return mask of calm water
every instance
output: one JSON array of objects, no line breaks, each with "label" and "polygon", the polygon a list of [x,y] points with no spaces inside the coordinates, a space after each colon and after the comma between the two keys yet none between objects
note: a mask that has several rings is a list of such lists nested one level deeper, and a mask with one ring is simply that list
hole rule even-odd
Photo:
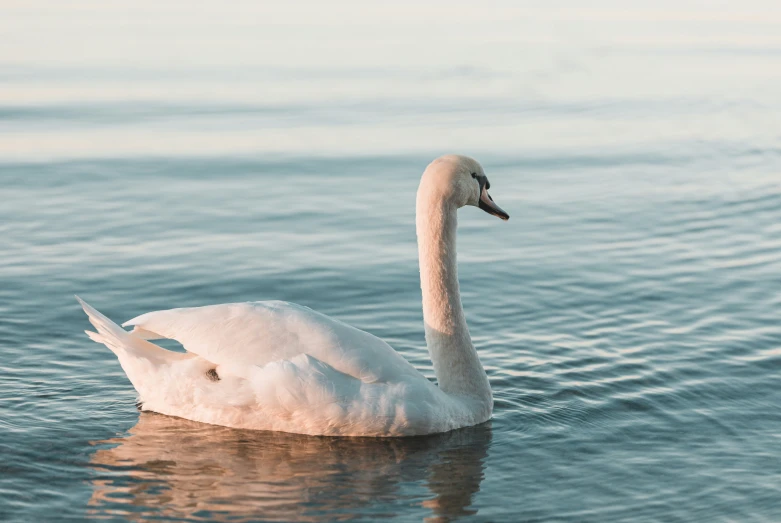
[{"label": "calm water", "polygon": [[[84,1],[10,4],[0,20],[0,390],[0,520],[365,521],[395,518],[401,521],[780,521],[781,515],[781,14],[773,4],[650,3],[629,10],[609,1],[587,10],[572,2],[549,7],[428,3],[372,8],[346,2],[291,7],[204,3],[185,11],[181,4],[142,2],[131,7]],[[276,298],[302,303],[384,338],[429,376],[433,375],[423,340],[414,227],[414,199],[419,175],[433,156],[452,151],[475,155],[486,166],[495,199],[513,218],[506,224],[471,207],[460,213],[459,260],[464,305],[474,338],[496,394],[495,418],[486,425],[439,436],[399,440],[335,439],[233,430],[136,411],[134,392],[112,353],[82,334],[88,323],[73,297],[76,292],[117,321],[160,308]]]}]

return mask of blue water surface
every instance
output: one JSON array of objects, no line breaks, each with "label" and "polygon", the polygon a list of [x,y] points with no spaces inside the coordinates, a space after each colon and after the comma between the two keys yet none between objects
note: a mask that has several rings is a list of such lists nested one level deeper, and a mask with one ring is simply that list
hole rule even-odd
[{"label": "blue water surface", "polygon": [[[771,2],[719,7],[692,2],[664,2],[629,8],[608,1],[586,10],[579,3],[482,5],[429,3],[383,7],[343,2],[297,6],[141,3],[132,7],[83,1],[78,8],[42,1],[8,7],[0,61],[0,520],[341,521],[781,521],[781,31],[781,15]],[[472,154],[486,167],[495,200],[513,217],[506,224],[471,207],[459,212],[459,272],[466,319],[495,393],[495,417],[485,425],[437,436],[405,439],[322,438],[236,430],[136,411],[134,391],[113,354],[82,334],[89,326],[73,295],[77,293],[118,322],[150,310],[248,300],[279,299],[301,303],[382,337],[429,377],[434,377],[423,337],[414,219],[415,190],[428,161],[448,151]]]}]

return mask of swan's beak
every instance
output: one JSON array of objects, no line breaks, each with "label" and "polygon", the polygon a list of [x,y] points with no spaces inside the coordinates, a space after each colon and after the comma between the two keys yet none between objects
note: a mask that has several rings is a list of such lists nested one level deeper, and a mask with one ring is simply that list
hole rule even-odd
[{"label": "swan's beak", "polygon": [[495,203],[487,191],[487,183],[481,183],[480,189],[479,208],[490,214],[498,217],[505,221],[509,220],[509,215]]}]

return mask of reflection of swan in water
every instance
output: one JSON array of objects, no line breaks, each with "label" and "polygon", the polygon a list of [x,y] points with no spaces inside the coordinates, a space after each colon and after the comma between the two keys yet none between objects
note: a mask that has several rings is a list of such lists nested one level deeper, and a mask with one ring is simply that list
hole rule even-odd
[{"label": "reflection of swan in water", "polygon": [[491,426],[483,425],[428,437],[391,439],[365,438],[324,438],[281,433],[240,430],[192,422],[151,413],[142,413],[138,422],[126,436],[100,442],[90,462],[96,471],[89,515],[144,520],[151,516],[194,519],[243,521],[254,520],[301,521],[375,519],[406,513],[415,505],[427,507],[435,519],[444,521],[475,512],[470,506],[483,478],[483,464],[491,438]]}]

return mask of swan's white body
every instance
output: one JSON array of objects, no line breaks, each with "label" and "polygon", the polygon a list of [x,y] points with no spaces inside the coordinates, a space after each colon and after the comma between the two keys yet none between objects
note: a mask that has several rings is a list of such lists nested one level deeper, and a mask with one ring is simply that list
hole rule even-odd
[{"label": "swan's white body", "polygon": [[[229,304],[151,312],[124,323],[135,330],[128,332],[80,300],[97,332],[87,332],[93,340],[103,343],[116,353],[125,372],[139,394],[140,408],[191,420],[239,428],[281,431],[317,435],[405,436],[443,432],[488,421],[493,404],[490,385],[470,339],[459,296],[455,255],[456,208],[480,201],[487,183],[478,163],[466,157],[447,156],[434,161],[425,171],[417,197],[417,225],[426,336],[439,386],[429,381],[385,342],[376,337],[300,305],[276,301]],[[147,340],[157,338],[176,339],[188,353],[169,352]]]}]

